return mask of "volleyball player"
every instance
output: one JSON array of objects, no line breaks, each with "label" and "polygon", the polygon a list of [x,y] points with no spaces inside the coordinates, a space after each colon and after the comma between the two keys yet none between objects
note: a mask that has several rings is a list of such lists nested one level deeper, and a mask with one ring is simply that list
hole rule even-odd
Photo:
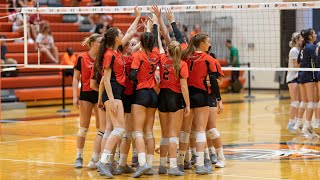
[{"label": "volleyball player", "polygon": [[[315,91],[317,79],[317,75],[315,71],[299,71],[298,76],[299,83],[302,85],[301,88],[301,96],[306,96],[308,101],[306,111],[306,120],[303,125],[302,132],[308,137],[310,137],[313,133],[313,131],[311,127],[311,122],[313,114],[314,108],[314,103]],[[300,67],[303,68],[315,68],[315,60],[317,60],[316,51],[315,53],[316,48],[314,44],[316,40],[317,36],[314,30],[312,29],[306,29],[301,32],[301,34],[304,39],[304,41],[302,45],[302,49],[299,54],[298,61],[300,63]],[[299,125],[297,121],[297,126]]]},{"label": "volleyball player", "polygon": [[[300,94],[298,80],[298,71],[288,71],[286,78],[286,81],[288,85],[291,100],[290,109],[289,121],[287,127],[288,130],[294,133],[296,132],[294,129],[295,123],[296,125],[297,120],[301,122],[302,121],[301,119],[297,119],[298,117],[298,112],[300,104],[301,99],[300,98]],[[289,53],[289,58],[288,67],[291,68],[299,68],[300,66],[297,61],[299,53],[301,49],[301,46],[303,42],[303,38],[302,38],[301,34],[296,32],[292,34],[292,37],[290,42],[289,45],[291,49]]]},{"label": "volleyball player", "polygon": [[196,174],[206,174],[210,173],[204,165],[204,151],[206,144],[206,127],[209,116],[209,111],[208,94],[206,82],[206,78],[209,72],[216,72],[215,62],[213,58],[206,53],[211,45],[209,36],[205,34],[197,34],[191,38],[190,44],[188,46],[182,53],[182,58],[187,62],[189,70],[189,76],[188,81],[189,91],[191,110],[191,114],[184,119],[181,131],[179,147],[179,155],[178,159],[179,165],[180,170],[183,171],[183,163],[185,154],[188,147],[189,136],[191,129],[192,124],[195,124],[194,128],[196,132],[196,148],[197,152],[196,169]]},{"label": "volleyball player", "polygon": [[124,106],[123,105],[122,100],[125,88],[126,73],[125,70],[125,63],[122,58],[122,54],[119,50],[119,46],[124,46],[132,37],[136,31],[136,27],[141,17],[141,13],[137,7],[135,7],[134,10],[136,17],[135,21],[133,23],[129,28],[125,36],[123,36],[122,32],[117,28],[111,28],[107,30],[103,37],[101,42],[97,59],[99,62],[99,66],[98,70],[101,72],[104,71],[104,84],[105,90],[102,95],[102,99],[107,111],[106,116],[110,116],[111,121],[113,126],[113,130],[108,138],[102,155],[99,163],[97,163],[97,167],[100,172],[100,175],[104,175],[110,178],[113,177],[112,173],[115,172],[111,166],[113,160],[112,157],[113,156],[112,152],[122,138],[125,131]]},{"label": "volleyball player", "polygon": [[[94,61],[98,52],[100,42],[102,37],[98,34],[93,34],[87,38],[83,41],[82,45],[87,45],[90,49],[90,50],[79,55],[74,67],[73,86],[73,105],[79,109],[80,119],[80,125],[79,130],[77,134],[77,150],[76,161],[74,167],[77,168],[82,168],[83,164],[83,150],[87,133],[90,123],[91,115],[94,108],[96,120],[96,128],[99,129],[99,122],[98,109],[96,105],[98,100],[98,92],[90,88],[90,81],[91,69],[93,66]],[[101,148],[99,148],[103,134],[103,131],[98,131],[98,134],[96,138],[92,158],[89,164],[89,168],[94,166],[94,162],[98,160]],[[81,82],[80,98],[78,98],[78,87],[80,80]]]},{"label": "volleyball player", "polygon": [[[188,90],[187,79],[189,74],[187,64],[183,61],[181,61],[181,44],[177,41],[173,41],[171,42],[167,40],[168,50],[169,57],[165,53],[159,36],[158,44],[159,42],[160,58],[161,56],[160,65],[160,86],[159,103],[158,107],[162,134],[160,145],[160,159],[159,174],[166,174],[167,172],[166,168],[167,154],[169,148],[169,158],[170,164],[168,174],[178,176],[184,175],[177,166],[177,148],[179,141],[178,136],[181,128],[183,115],[183,109],[185,108],[184,116],[188,116],[190,109],[189,95]],[[165,37],[167,30],[161,17],[161,12],[156,4],[152,8],[152,12],[157,16],[162,31]],[[179,30],[175,34],[175,36],[182,37]],[[175,24],[173,14],[170,23]]]},{"label": "volleyball player", "polygon": [[132,54],[138,50],[139,48],[140,50],[140,45],[135,38],[132,38],[123,48],[122,57],[125,63],[126,77],[126,82],[125,80],[126,87],[123,99],[122,98],[124,108],[125,116],[125,131],[126,131],[121,142],[120,151],[121,152],[119,162],[119,168],[122,173],[131,173],[134,171],[127,164],[127,160],[129,149],[130,151],[130,146],[132,138],[132,127],[131,110],[131,106],[133,102],[134,95],[134,86],[133,82],[128,79],[128,76],[130,72],[133,59]]},{"label": "volleyball player", "polygon": [[[138,159],[139,165],[136,171],[133,175],[134,178],[139,177],[145,173],[149,174],[153,174],[153,171],[151,167],[153,158],[155,142],[154,143],[153,131],[154,117],[156,109],[158,104],[158,100],[157,95],[154,89],[156,83],[154,75],[160,58],[157,47],[158,47],[158,43],[157,39],[158,35],[158,27],[156,23],[156,18],[153,18],[154,25],[153,26],[153,33],[147,32],[142,33],[140,40],[141,46],[140,50],[133,54],[133,61],[130,73],[129,78],[137,83],[135,98],[132,108],[131,114],[133,119],[133,131],[132,135],[138,152]],[[145,145],[147,145],[147,157],[145,154]],[[144,137],[144,131],[145,133],[145,140]]]},{"label": "volleyball player", "polygon": [[[208,148],[205,149],[205,153],[206,157],[205,158],[207,163],[205,163],[208,169],[212,169],[212,168],[211,164],[215,164],[215,167],[220,168],[221,168],[225,167],[226,163],[225,157],[224,156],[222,144],[220,134],[217,129],[216,125],[217,115],[218,114],[222,113],[223,107],[223,105],[221,97],[219,88],[218,79],[220,79],[225,75],[222,71],[220,63],[215,59],[214,59],[216,68],[218,70],[215,72],[210,72],[209,75],[209,80],[210,88],[208,88],[209,92],[209,117],[206,129],[207,143]],[[214,54],[210,53],[210,57],[215,58]],[[209,49],[208,53],[210,51],[210,47]]]}]

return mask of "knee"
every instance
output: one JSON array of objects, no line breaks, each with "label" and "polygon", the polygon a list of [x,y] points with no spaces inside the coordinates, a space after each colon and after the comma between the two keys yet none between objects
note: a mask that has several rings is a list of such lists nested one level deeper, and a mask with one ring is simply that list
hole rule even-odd
[{"label": "knee", "polygon": [[295,101],[291,102],[291,107],[296,108],[298,108],[300,103],[298,102],[300,101]]},{"label": "knee", "polygon": [[82,137],[86,137],[88,130],[88,128],[80,127],[78,131],[77,136]]},{"label": "knee", "polygon": [[172,143],[178,145],[179,143],[179,139],[176,137],[170,137],[169,139],[169,143]]},{"label": "knee", "polygon": [[109,135],[110,137],[111,131],[107,130],[104,132],[103,139],[108,139]]},{"label": "knee", "polygon": [[220,135],[217,129],[215,128],[213,128],[209,130],[206,132],[207,137],[211,139],[212,140],[214,140],[220,137]]},{"label": "knee", "polygon": [[160,142],[160,146],[168,146],[169,144],[169,138],[161,138]]},{"label": "knee", "polygon": [[180,133],[180,142],[183,143],[187,143],[185,144],[189,143],[189,138],[190,134],[186,132],[182,131]]},{"label": "knee", "polygon": [[207,139],[206,141],[206,133],[204,132],[200,132],[202,131],[196,133],[196,142],[199,143],[206,143]]},{"label": "knee", "polygon": [[144,135],[145,140],[152,139],[154,139],[153,132],[146,132]]},{"label": "knee", "polygon": [[111,133],[111,135],[115,136],[119,139],[121,140],[125,131],[123,128],[114,128],[114,129]]},{"label": "knee", "polygon": [[140,131],[134,131],[133,133],[132,131],[132,136],[135,141],[137,138],[143,138],[144,136],[142,132]]},{"label": "knee", "polygon": [[307,107],[309,109],[313,109],[314,107],[314,102],[308,102]]}]

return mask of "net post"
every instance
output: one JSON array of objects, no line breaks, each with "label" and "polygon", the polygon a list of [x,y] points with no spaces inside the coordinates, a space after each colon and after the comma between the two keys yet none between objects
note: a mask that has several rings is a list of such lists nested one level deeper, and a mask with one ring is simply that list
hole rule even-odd
[{"label": "net post", "polygon": [[276,98],[279,99],[285,99],[285,98],[281,93],[281,78],[282,80],[280,73],[278,75],[278,80],[279,86],[278,91],[278,95],[276,95]]},{"label": "net post", "polygon": [[[252,96],[251,93],[251,72],[252,71],[248,70],[248,78],[247,76],[248,82],[248,94],[246,97],[245,95],[245,99],[250,101],[251,100],[255,99],[255,96]],[[247,65],[249,69],[251,66],[250,62],[249,61]]]},{"label": "net post", "polygon": [[65,69],[63,69],[61,70],[62,74],[62,109],[57,111],[59,113],[66,113],[71,111],[67,109],[65,109]]},{"label": "net post", "polygon": [[28,27],[27,20],[27,13],[23,13],[22,16],[23,14],[23,23],[24,27],[23,25],[24,31],[24,64],[25,66],[28,65],[28,36],[27,31],[28,33],[27,25]]}]

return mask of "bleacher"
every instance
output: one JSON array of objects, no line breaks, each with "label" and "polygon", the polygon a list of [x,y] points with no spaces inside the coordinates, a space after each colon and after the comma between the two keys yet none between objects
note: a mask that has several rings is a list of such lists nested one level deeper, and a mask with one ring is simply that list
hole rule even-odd
[{"label": "bleacher", "polygon": [[[33,101],[44,100],[61,99],[62,97],[61,89],[62,79],[60,70],[54,69],[22,69],[24,68],[18,70],[18,76],[1,78],[2,84],[1,89],[13,90],[19,101]],[[51,28],[55,43],[59,50],[60,61],[62,56],[68,47],[72,47],[76,55],[87,50],[87,48],[80,45],[83,38],[89,35],[88,28],[84,28],[75,22],[77,18],[73,16],[60,14],[62,15],[43,15],[43,19],[48,21]],[[16,59],[19,65],[24,63],[24,43],[7,42],[8,52],[6,57]],[[115,14],[117,15],[112,15],[113,19],[111,23],[112,26],[119,27],[123,32],[127,29],[133,21],[135,17],[128,14]],[[8,38],[15,38],[22,37],[23,33],[12,32],[12,23],[6,18],[0,19],[0,34],[4,34]],[[71,4],[70,0],[49,0],[40,0],[40,6],[63,6],[67,7]],[[28,44],[28,64],[38,64],[38,55],[35,48],[35,44]],[[72,80],[70,76],[66,80],[66,98],[72,98]],[[229,83],[231,72],[224,71],[226,76],[223,81],[221,88],[225,89],[229,87],[230,81]],[[113,6],[117,6],[117,0],[104,0],[104,5]],[[0,9],[0,17],[9,15],[7,9]],[[0,8],[9,7],[5,0],[0,0]],[[41,64],[46,64],[51,63],[45,59],[41,54]],[[84,6],[92,0],[82,0],[79,6]],[[243,71],[240,74],[240,80],[244,85]],[[222,65],[226,65],[228,61],[224,60],[220,60]]]}]

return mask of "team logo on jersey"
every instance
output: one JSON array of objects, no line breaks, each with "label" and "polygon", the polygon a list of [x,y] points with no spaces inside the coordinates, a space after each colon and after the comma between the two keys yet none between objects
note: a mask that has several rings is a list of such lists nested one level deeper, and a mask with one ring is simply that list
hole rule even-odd
[{"label": "team logo on jersey", "polygon": [[283,143],[275,144],[277,143],[263,144],[265,143],[257,144],[240,144],[234,145],[224,146],[224,153],[228,159],[239,160],[244,160],[248,161],[253,160],[307,160],[320,159],[320,144],[303,144],[288,142],[290,143]]}]

